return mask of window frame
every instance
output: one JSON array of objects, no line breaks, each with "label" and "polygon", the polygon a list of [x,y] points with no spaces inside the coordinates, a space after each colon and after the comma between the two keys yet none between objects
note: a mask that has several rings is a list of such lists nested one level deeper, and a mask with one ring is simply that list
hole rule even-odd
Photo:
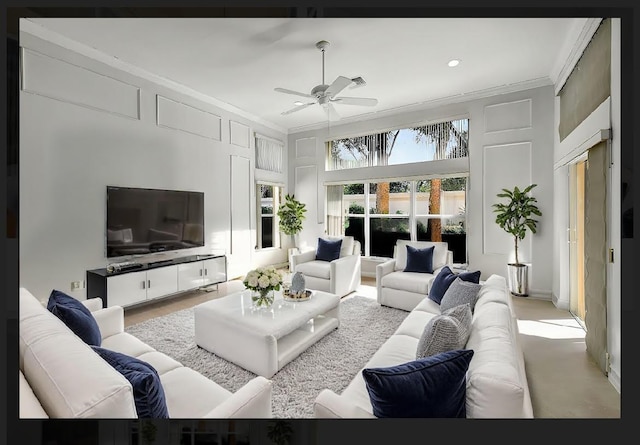
[{"label": "window frame", "polygon": [[[408,218],[410,239],[415,242],[418,236],[417,225],[419,218],[442,218],[444,214],[426,214],[417,212],[417,183],[422,180],[442,179],[453,178],[466,178],[465,191],[465,212],[463,217],[465,232],[465,239],[467,246],[465,253],[465,263],[468,262],[468,241],[467,237],[468,213],[468,197],[470,177],[469,172],[461,172],[436,175],[405,177],[381,178],[366,180],[339,181],[330,183],[325,183],[325,191],[327,186],[341,185],[343,186],[354,184],[363,184],[364,190],[364,214],[350,214],[347,209],[343,209],[343,213],[345,218],[355,217],[364,219],[364,241],[363,249],[365,257],[371,257],[371,218]],[[402,181],[409,181],[410,210],[408,214],[374,214],[370,213],[371,202],[370,197],[370,184],[384,182],[399,182]],[[325,228],[328,216],[325,213]],[[349,195],[343,195],[343,205],[344,203],[344,197]]]},{"label": "window frame", "polygon": [[[277,214],[279,207],[283,200],[284,184],[271,181],[264,181],[260,180],[255,182],[256,203],[256,244],[254,249],[257,251],[265,251],[278,249],[282,248],[279,226],[279,219]],[[262,247],[262,230],[263,224],[262,222],[264,217],[269,217],[273,218],[272,227],[272,235],[273,245],[268,247]],[[272,187],[272,198],[273,214],[262,214],[262,204],[261,187],[264,186]]]}]

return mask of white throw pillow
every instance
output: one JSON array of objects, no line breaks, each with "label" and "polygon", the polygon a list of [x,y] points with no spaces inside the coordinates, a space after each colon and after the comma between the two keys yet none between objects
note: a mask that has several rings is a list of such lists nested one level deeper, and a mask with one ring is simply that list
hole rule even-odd
[{"label": "white throw pillow", "polygon": [[354,240],[354,236],[325,236],[322,238],[329,240],[335,240],[342,239],[342,242],[340,252],[340,258],[349,255],[353,255]]}]

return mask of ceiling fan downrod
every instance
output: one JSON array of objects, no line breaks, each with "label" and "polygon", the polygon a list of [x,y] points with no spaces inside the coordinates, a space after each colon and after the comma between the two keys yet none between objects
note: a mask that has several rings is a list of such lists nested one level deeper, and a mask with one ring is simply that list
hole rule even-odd
[{"label": "ceiling fan downrod", "polygon": [[324,58],[325,52],[325,48],[329,46],[330,42],[323,40],[320,41],[316,43],[316,47],[322,52],[322,81],[321,85],[325,84],[324,72],[325,74],[325,62]]}]

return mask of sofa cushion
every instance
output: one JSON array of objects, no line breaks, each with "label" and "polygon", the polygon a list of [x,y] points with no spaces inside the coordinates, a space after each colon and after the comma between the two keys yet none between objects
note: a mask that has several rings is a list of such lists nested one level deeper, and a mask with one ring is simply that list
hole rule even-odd
[{"label": "sofa cushion", "polygon": [[405,269],[407,257],[406,252],[406,245],[410,245],[417,248],[424,248],[434,246],[433,263],[432,265],[434,270],[439,268],[447,264],[447,259],[448,243],[444,242],[416,241],[404,240],[397,240],[396,245],[394,248],[394,258],[396,259],[395,270],[400,271]]},{"label": "sofa cushion", "polygon": [[434,276],[431,274],[411,272],[395,271],[382,277],[381,286],[415,293],[422,294],[426,297],[428,292],[429,281]]},{"label": "sofa cushion", "polygon": [[404,272],[426,273],[433,274],[433,253],[435,246],[427,247],[423,249],[416,248],[406,244],[407,256],[406,266]]},{"label": "sofa cushion", "polygon": [[342,243],[342,239],[332,240],[318,238],[318,242],[316,254],[316,260],[329,262],[338,259],[340,256],[340,251]]},{"label": "sofa cushion", "polygon": [[160,378],[156,370],[148,363],[133,357],[118,352],[95,346],[92,346],[93,350],[110,365],[124,376],[131,384],[133,388],[134,399],[138,418],[169,418],[164,391]]},{"label": "sofa cushion", "polygon": [[336,240],[342,240],[340,251],[340,258],[345,256],[354,254],[353,249],[354,251],[354,246],[355,240],[353,236],[325,236],[322,238],[329,240],[335,241]]},{"label": "sofa cushion", "polygon": [[432,300],[425,298],[414,308],[414,312],[419,311],[437,315],[441,313],[440,306]]},{"label": "sofa cushion", "polygon": [[482,285],[461,280],[460,278],[456,278],[446,291],[440,303],[441,312],[443,312],[454,307],[468,302],[473,313],[478,293]]},{"label": "sofa cushion", "polygon": [[467,303],[447,310],[443,314],[435,316],[427,323],[421,336],[418,345],[416,353],[416,359],[418,359],[448,351],[464,348],[471,332],[472,316],[470,305]]},{"label": "sofa cushion", "polygon": [[499,302],[509,307],[513,317],[516,317],[515,311],[513,307],[511,294],[508,290],[505,278],[494,274],[489,277],[483,284],[478,293],[478,297],[474,311],[485,304],[492,302]]},{"label": "sofa cushion", "polygon": [[208,378],[188,367],[180,367],[159,376],[165,390],[166,399],[170,418],[201,418],[211,411],[212,407],[216,407],[225,400],[232,396],[232,393]]},{"label": "sofa cushion", "polygon": [[430,287],[428,297],[436,303],[440,304],[443,296],[453,281],[457,278],[470,282],[479,283],[481,273],[480,271],[466,272],[455,274],[448,266],[444,266],[435,278]]},{"label": "sofa cushion", "polygon": [[444,418],[457,417],[466,417],[465,397],[466,393],[466,373],[474,352],[470,350],[456,350],[385,368],[364,368],[362,372],[373,409],[373,414],[377,417],[421,418],[432,417]]},{"label": "sofa cushion", "polygon": [[48,418],[48,416],[44,409],[35,395],[31,387],[27,381],[22,371],[19,371],[19,419],[40,418]]},{"label": "sofa cushion", "polygon": [[104,339],[101,346],[107,349],[113,350],[133,357],[138,357],[146,353],[153,352],[156,350],[136,337],[126,332],[120,332],[120,333],[110,336]]},{"label": "sofa cushion", "polygon": [[296,265],[296,272],[300,272],[305,276],[309,276],[326,279],[330,279],[330,262],[317,260],[313,260]]},{"label": "sofa cushion", "polygon": [[54,289],[51,293],[47,305],[47,309],[66,324],[75,334],[89,345],[100,346],[102,339],[99,327],[95,319],[87,307],[83,305],[80,301],[60,291]]},{"label": "sofa cushion", "polygon": [[471,333],[465,348],[474,349],[475,355],[468,372],[467,397],[467,416],[475,418],[501,418],[526,417],[525,404],[525,397],[527,397],[526,376],[521,375],[522,354],[517,342],[517,333],[512,330],[513,319],[509,307],[499,302],[491,302],[480,307],[474,312]]},{"label": "sofa cushion", "polygon": [[[420,339],[426,326],[435,316],[440,315],[429,312],[412,310],[402,322],[393,335],[405,335],[410,336],[418,340]],[[415,347],[413,353],[411,360],[415,359]]]}]

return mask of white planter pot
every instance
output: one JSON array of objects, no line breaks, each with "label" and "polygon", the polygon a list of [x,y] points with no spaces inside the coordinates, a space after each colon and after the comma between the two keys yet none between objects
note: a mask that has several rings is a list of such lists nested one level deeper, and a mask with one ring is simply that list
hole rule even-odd
[{"label": "white planter pot", "polygon": [[528,266],[524,264],[518,264],[510,263],[507,265],[508,273],[508,283],[510,292],[514,295],[519,296],[528,296]]}]

